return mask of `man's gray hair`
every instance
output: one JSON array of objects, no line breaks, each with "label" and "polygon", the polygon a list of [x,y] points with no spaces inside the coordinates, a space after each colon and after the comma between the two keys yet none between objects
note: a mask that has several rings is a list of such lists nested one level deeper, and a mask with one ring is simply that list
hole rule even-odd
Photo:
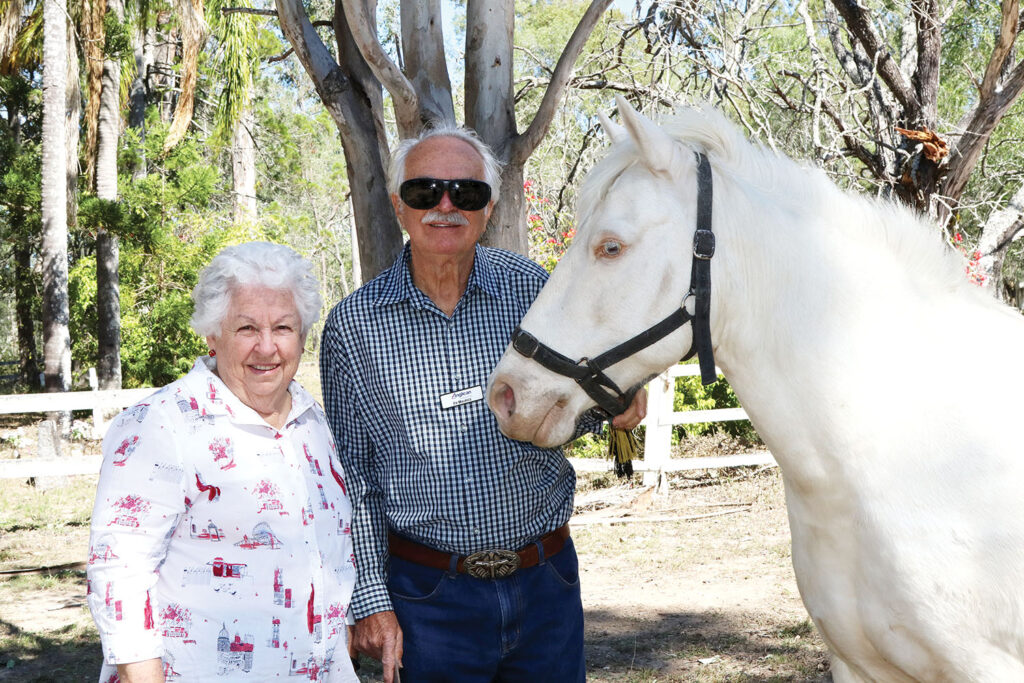
[{"label": "man's gray hair", "polygon": [[497,203],[500,193],[501,175],[501,164],[495,157],[488,145],[481,140],[474,131],[448,123],[441,123],[434,127],[424,129],[415,137],[401,140],[392,152],[388,173],[388,193],[397,195],[401,184],[405,181],[405,167],[407,158],[412,149],[425,140],[435,137],[449,137],[464,141],[475,149],[483,161],[484,171],[484,179],[491,188],[491,201]]},{"label": "man's gray hair", "polygon": [[230,305],[231,298],[238,287],[253,285],[278,290],[287,290],[292,294],[301,322],[301,333],[304,337],[314,323],[319,319],[322,303],[319,284],[313,273],[311,262],[287,246],[261,242],[250,242],[223,248],[200,273],[199,280],[192,293],[195,309],[190,321],[193,328],[200,336],[218,336],[221,332],[221,325]]}]

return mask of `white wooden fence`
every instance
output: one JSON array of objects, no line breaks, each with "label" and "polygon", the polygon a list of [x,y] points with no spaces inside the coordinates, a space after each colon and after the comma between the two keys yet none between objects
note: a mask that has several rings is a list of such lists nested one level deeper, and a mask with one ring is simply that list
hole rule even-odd
[{"label": "white wooden fence", "polygon": [[[676,377],[700,375],[696,364],[674,366],[653,380],[648,387],[648,413],[642,424],[646,427],[643,459],[633,462],[634,471],[643,472],[645,485],[658,485],[666,472],[751,465],[774,465],[775,461],[767,450],[724,456],[671,458],[672,429],[674,425],[743,420],[748,418],[743,408],[684,411],[673,411],[673,401]],[[93,438],[101,438],[107,426],[103,420],[104,409],[128,407],[154,392],[154,388],[9,395],[0,396],[0,414],[33,413],[74,410],[93,410]],[[0,479],[52,475],[97,474],[100,468],[101,456],[75,456],[56,459],[29,458],[16,460],[0,460]],[[612,466],[604,458],[571,458],[576,471],[607,471]]]},{"label": "white wooden fence", "polygon": [[[671,458],[672,430],[675,425],[744,420],[749,418],[742,408],[681,411],[675,411],[673,405],[676,377],[700,376],[699,366],[695,364],[673,366],[650,382],[648,386],[648,412],[641,424],[645,426],[644,458],[633,463],[633,471],[644,472],[644,485],[658,485],[663,482],[663,476],[666,472],[739,466],[777,465],[770,452],[763,450],[724,456]],[[593,458],[571,458],[572,462],[577,471],[607,471],[611,466],[607,460]]]},{"label": "white wooden fence", "polygon": [[[154,388],[99,390],[58,393],[17,394],[0,396],[0,414],[17,414],[59,412],[75,410],[93,410],[93,438],[101,439],[108,425],[104,419],[105,411],[115,409],[119,410],[136,403],[154,392]],[[0,459],[0,479],[66,475],[95,474],[99,472],[102,457],[97,455],[51,458]]]}]

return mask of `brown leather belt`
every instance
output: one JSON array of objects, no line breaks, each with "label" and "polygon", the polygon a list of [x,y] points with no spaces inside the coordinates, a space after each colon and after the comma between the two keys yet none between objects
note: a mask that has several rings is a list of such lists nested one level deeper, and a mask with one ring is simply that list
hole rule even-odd
[{"label": "brown leather belt", "polygon": [[[498,549],[483,550],[466,556],[459,556],[456,562],[456,571],[478,578],[489,579],[503,578],[510,575],[519,569],[527,569],[540,563],[540,554],[536,543],[532,543],[517,551]],[[452,555],[429,547],[389,532],[389,548],[391,555],[410,562],[446,571],[451,567]],[[543,548],[545,558],[551,557],[561,551],[570,535],[569,524],[565,525],[541,537],[538,541]]]}]

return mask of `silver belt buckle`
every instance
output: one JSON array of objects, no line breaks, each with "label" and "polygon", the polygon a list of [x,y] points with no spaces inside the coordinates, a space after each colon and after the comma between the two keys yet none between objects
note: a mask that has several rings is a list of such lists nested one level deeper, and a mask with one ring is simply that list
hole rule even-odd
[{"label": "silver belt buckle", "polygon": [[519,568],[521,562],[520,558],[516,552],[502,549],[490,549],[477,552],[467,556],[464,561],[464,568],[467,574],[477,579],[497,579],[509,576]]}]

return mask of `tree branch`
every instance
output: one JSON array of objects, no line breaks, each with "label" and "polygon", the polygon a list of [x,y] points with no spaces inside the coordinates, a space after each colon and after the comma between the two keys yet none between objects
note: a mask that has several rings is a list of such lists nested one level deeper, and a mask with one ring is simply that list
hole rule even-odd
[{"label": "tree branch", "polygon": [[412,84],[384,51],[377,38],[374,19],[370,15],[363,0],[342,0],[345,16],[354,40],[365,60],[375,76],[391,94],[397,122],[400,134],[405,137],[418,129],[420,119],[418,97]]},{"label": "tree branch", "polygon": [[942,184],[942,193],[956,201],[962,192],[981,155],[983,149],[995,127],[1024,90],[1024,60],[1021,60],[1014,68],[1008,78],[995,89],[990,96],[982,99],[971,113],[965,117],[966,123],[960,126],[962,132],[952,147],[950,155],[949,170]]},{"label": "tree branch", "polygon": [[1014,44],[1019,30],[1019,17],[1020,13],[1019,0],[1002,0],[1002,14],[1000,30],[987,66],[979,89],[981,98],[989,97],[995,91],[1000,75],[1003,71],[1006,61],[1012,53]]},{"label": "tree branch", "polygon": [[225,7],[221,9],[221,13],[225,15],[236,13],[264,16],[277,17],[279,13],[275,10],[258,9],[243,7]]},{"label": "tree branch", "polygon": [[600,18],[610,4],[612,0],[592,0],[565,47],[557,63],[550,83],[534,117],[526,131],[513,139],[510,158],[513,163],[525,163],[547,131],[557,106],[571,77],[576,60]]},{"label": "tree branch", "polygon": [[914,77],[917,89],[917,97],[921,108],[919,121],[909,123],[927,126],[934,129],[937,123],[939,80],[939,73],[941,58],[941,30],[938,0],[913,0],[911,6],[916,22],[917,48],[917,70]]},{"label": "tree branch", "polygon": [[332,94],[335,90],[342,90],[349,87],[346,77],[336,63],[332,54],[320,38],[305,12],[300,0],[276,0],[277,11],[282,31],[294,50],[296,55],[313,82],[325,106],[341,131],[350,128],[343,111]]},{"label": "tree branch", "polygon": [[876,62],[878,74],[899,102],[908,118],[916,118],[921,109],[921,105],[915,93],[906,81],[896,61],[889,52],[874,27],[865,9],[854,0],[832,0],[833,5],[845,20],[848,28],[863,48],[870,59]]}]

